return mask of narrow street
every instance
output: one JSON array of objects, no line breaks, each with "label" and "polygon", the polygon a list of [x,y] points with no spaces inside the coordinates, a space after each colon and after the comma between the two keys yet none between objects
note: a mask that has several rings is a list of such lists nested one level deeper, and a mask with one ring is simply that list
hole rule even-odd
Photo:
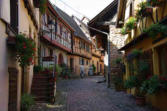
[{"label": "narrow street", "polygon": [[104,83],[97,83],[97,81],[99,81],[103,80],[102,76],[94,76],[89,78],[70,80],[65,80],[58,82],[58,84],[57,86],[59,91],[66,92],[67,92],[67,111],[154,111],[154,110],[149,108],[148,106],[142,107],[135,105],[135,100],[132,96],[127,94],[123,92],[116,92],[113,87],[110,89],[106,88],[106,84]]}]

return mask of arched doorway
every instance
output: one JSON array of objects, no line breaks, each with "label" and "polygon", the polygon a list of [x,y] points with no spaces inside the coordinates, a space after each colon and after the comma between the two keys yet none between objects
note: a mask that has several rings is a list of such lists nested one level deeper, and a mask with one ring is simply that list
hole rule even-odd
[{"label": "arched doorway", "polygon": [[62,54],[60,52],[58,60],[58,64],[60,65],[64,64],[64,59]]}]

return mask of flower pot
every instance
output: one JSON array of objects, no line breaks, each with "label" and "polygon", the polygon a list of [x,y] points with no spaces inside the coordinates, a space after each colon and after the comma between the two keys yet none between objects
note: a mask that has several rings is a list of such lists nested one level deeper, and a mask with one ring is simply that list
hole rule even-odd
[{"label": "flower pot", "polygon": [[136,96],[136,104],[141,106],[145,105],[145,97],[143,96]]},{"label": "flower pot", "polygon": [[145,11],[146,11],[146,13],[152,14],[153,12],[153,8],[151,7],[147,7]]}]

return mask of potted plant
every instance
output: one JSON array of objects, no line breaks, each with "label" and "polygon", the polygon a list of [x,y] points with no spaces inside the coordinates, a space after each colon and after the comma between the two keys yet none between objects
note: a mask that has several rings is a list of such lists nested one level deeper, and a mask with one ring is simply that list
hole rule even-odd
[{"label": "potted plant", "polygon": [[163,37],[167,36],[167,32],[166,29],[167,31],[167,26],[162,24],[156,23],[157,24],[153,24],[148,28],[143,31],[149,34],[148,35],[154,39],[159,36],[162,37]]},{"label": "potted plant", "polygon": [[137,23],[136,24],[137,20],[137,19],[133,17],[130,17],[128,21],[126,22],[124,26],[121,30],[121,34],[124,35],[125,35],[131,32],[131,30],[135,28]]},{"label": "potted plant", "polygon": [[57,81],[58,77],[61,75],[62,69],[58,64],[56,64],[55,69],[55,81]]},{"label": "potted plant", "polygon": [[159,79],[157,75],[155,75],[148,78],[148,79],[143,82],[141,87],[140,90],[147,93],[148,94],[152,95],[153,94],[157,93],[159,91],[160,87],[160,83]]},{"label": "potted plant", "polygon": [[37,65],[35,65],[33,69],[33,70],[35,74],[39,74],[44,70],[42,66],[40,65],[35,66]]},{"label": "potted plant", "polygon": [[148,3],[152,6],[158,6],[164,2],[166,0],[147,0]]},{"label": "potted plant", "polygon": [[115,86],[116,91],[120,91],[124,90],[124,89],[123,85],[124,87],[123,82],[123,77],[121,75],[117,74],[115,75],[113,75],[112,78],[113,82]]},{"label": "potted plant", "polygon": [[128,32],[124,26],[121,30],[121,34],[124,35],[126,35]]},{"label": "potted plant", "polygon": [[41,13],[41,14],[45,13],[47,6],[47,0],[38,0],[40,1],[39,5],[39,9]]},{"label": "potted plant", "polygon": [[136,104],[139,105],[144,105],[145,103],[145,94],[142,90],[141,92],[140,89],[142,82],[137,75],[133,75],[135,76],[130,76],[125,82],[125,88],[126,88],[130,89],[135,88],[135,92]]},{"label": "potted plant", "polygon": [[[140,88],[145,80],[147,79],[147,73],[150,71],[148,70],[149,66],[148,63],[144,62],[146,61],[140,60],[135,63],[137,63],[136,66],[137,67],[134,72],[136,74],[134,75],[129,77],[125,82],[125,87],[129,89],[134,88],[135,88],[135,92],[136,90],[135,94],[136,100],[136,104],[140,105],[144,105],[145,103],[145,96],[146,92],[145,91],[141,91]],[[141,52],[135,51],[136,56],[138,56],[140,53]]]},{"label": "potted plant", "polygon": [[96,67],[93,63],[92,68],[93,66],[93,72],[95,75],[96,71]]},{"label": "potted plant", "polygon": [[148,2],[141,2],[138,6],[138,10],[136,10],[136,17],[138,22],[140,20],[144,18],[142,17],[145,17],[151,14],[152,14],[153,10],[153,9],[149,4]]},{"label": "potted plant", "polygon": [[127,61],[131,61],[136,58],[137,58],[141,57],[139,56],[142,55],[142,51],[137,49],[133,49],[135,50],[131,50],[133,51],[129,53],[126,57]]},{"label": "potted plant", "polygon": [[30,111],[31,106],[35,104],[35,102],[33,98],[35,97],[31,96],[33,95],[27,94],[26,93],[22,95],[21,100],[21,111]]},{"label": "potted plant", "polygon": [[162,75],[159,77],[160,83],[160,85],[161,89],[166,91],[167,89],[167,76],[166,75]]}]

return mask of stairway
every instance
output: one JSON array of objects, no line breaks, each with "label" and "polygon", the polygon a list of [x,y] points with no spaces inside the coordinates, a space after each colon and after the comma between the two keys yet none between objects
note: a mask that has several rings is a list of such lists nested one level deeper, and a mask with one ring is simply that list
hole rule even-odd
[{"label": "stairway", "polygon": [[53,79],[52,73],[42,72],[39,74],[34,74],[33,76],[33,80],[32,84],[31,93],[34,97],[36,102],[39,103],[43,103],[54,102],[54,94],[55,86],[54,77]]}]

